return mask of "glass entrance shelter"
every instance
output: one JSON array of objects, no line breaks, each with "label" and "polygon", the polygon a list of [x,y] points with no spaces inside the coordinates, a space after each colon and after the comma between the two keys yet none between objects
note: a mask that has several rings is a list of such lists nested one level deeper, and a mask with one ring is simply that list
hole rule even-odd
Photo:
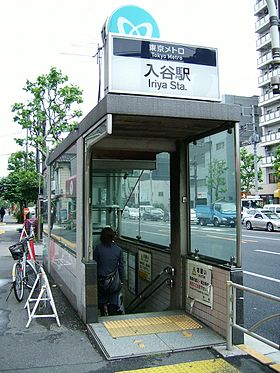
[{"label": "glass entrance shelter", "polygon": [[123,291],[126,304],[135,297],[153,280],[164,267],[173,266],[175,274],[172,286],[166,284],[155,292],[137,311],[159,311],[170,309],[179,309],[189,312],[225,337],[226,329],[226,280],[242,281],[240,242],[240,214],[238,124],[240,117],[239,107],[215,102],[199,101],[172,98],[108,93],[69,136],[49,155],[45,172],[45,216],[44,233],[45,247],[44,264],[86,324],[98,321],[96,264],[93,259],[94,247],[98,242],[101,229],[110,225],[117,233],[117,241],[124,251],[126,272],[126,279]]}]

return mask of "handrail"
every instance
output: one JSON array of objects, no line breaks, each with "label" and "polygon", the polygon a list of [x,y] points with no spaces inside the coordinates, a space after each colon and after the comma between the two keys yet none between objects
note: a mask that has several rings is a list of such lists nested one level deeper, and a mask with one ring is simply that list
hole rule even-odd
[{"label": "handrail", "polygon": [[[174,277],[175,275],[175,271],[174,267],[170,266],[167,266],[138,294],[137,295],[126,307],[126,309],[129,313],[135,310],[136,307],[143,303],[146,299],[157,291],[168,279],[164,278],[164,280],[159,283],[155,288],[153,288],[154,284],[164,275],[169,275],[169,277]],[[172,281],[174,281],[170,279],[170,283],[172,287]],[[148,291],[151,290],[150,294]]]},{"label": "handrail", "polygon": [[280,314],[275,314],[267,317],[259,321],[249,329],[244,328],[236,323],[236,288],[274,301],[280,302],[280,297],[275,296],[267,293],[238,284],[231,281],[227,281],[227,330],[226,334],[227,342],[227,350],[232,350],[232,332],[233,328],[234,328],[255,338],[263,342],[276,349],[280,350],[280,345],[273,342],[261,336],[254,332],[255,330],[266,322],[272,319],[280,316]]}]

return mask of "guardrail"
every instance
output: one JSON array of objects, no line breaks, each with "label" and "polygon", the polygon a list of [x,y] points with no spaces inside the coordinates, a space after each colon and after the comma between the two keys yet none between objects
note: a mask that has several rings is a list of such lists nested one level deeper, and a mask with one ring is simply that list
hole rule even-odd
[{"label": "guardrail", "polygon": [[148,297],[155,293],[159,288],[165,284],[167,284],[171,287],[173,287],[174,280],[173,279],[175,276],[175,268],[171,266],[167,265],[161,272],[138,294],[136,296],[129,304],[125,306],[126,311],[127,313],[131,313],[140,305],[145,301],[146,301]]},{"label": "guardrail", "polygon": [[239,289],[262,297],[273,301],[280,302],[280,297],[275,296],[264,292],[260,291],[238,284],[231,281],[227,281],[227,325],[226,346],[227,350],[231,350],[233,346],[232,341],[232,332],[234,328],[251,336],[269,345],[270,346],[279,350],[280,348],[279,344],[277,344],[255,333],[255,330],[268,321],[274,318],[280,317],[280,313],[273,315],[267,317],[259,321],[251,327],[247,329],[241,326],[236,323],[236,301],[237,299],[236,294],[236,290]]}]

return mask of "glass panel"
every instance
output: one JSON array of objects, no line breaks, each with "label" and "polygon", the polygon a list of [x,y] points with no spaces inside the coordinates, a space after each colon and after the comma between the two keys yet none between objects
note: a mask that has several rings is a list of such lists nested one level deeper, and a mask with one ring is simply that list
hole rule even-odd
[{"label": "glass panel", "polygon": [[51,169],[51,227],[50,225],[51,232],[51,236],[56,239],[69,249],[72,251],[76,251],[76,194],[77,178],[76,174],[77,170],[76,144],[69,149],[52,164]]},{"label": "glass panel", "polygon": [[[141,169],[141,161],[121,161],[117,162],[105,160],[93,160],[92,165],[91,183],[92,187],[92,207],[91,216],[93,240],[93,246],[97,244],[101,231],[104,226],[110,226],[122,236],[145,241],[152,243],[169,247],[170,241],[170,230],[169,226],[170,208],[170,188],[169,165],[169,154],[162,153],[151,163],[155,170]],[[142,164],[146,165],[148,161],[143,161]]]},{"label": "glass panel", "polygon": [[235,163],[234,140],[234,132],[223,131],[223,132],[203,138],[189,145],[189,152],[190,198],[191,204],[190,209],[191,223],[191,252],[200,255],[229,262],[232,256],[236,257],[236,186]]}]

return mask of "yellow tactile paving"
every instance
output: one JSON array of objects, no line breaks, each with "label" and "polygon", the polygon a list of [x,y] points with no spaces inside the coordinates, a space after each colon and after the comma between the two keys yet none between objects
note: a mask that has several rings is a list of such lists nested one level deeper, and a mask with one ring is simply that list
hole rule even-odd
[{"label": "yellow tactile paving", "polygon": [[115,372],[118,373],[187,373],[239,373],[240,371],[231,365],[223,359],[212,359],[208,360],[184,363],[172,365],[141,369]]},{"label": "yellow tactile paving", "polygon": [[280,372],[280,364],[273,364],[268,366],[271,368],[276,372]]},{"label": "yellow tactile paving", "polygon": [[246,345],[238,345],[237,347],[244,351],[254,358],[259,361],[263,364],[268,365],[273,363],[273,360],[272,360],[266,356],[256,351],[250,347]]},{"label": "yellow tactile paving", "polygon": [[124,320],[108,321],[103,322],[103,324],[111,335],[113,338],[141,335],[158,333],[175,332],[182,331],[190,329],[195,329],[202,328],[202,325],[186,315],[182,314],[182,315],[169,316],[157,317],[152,317],[133,319]]}]

